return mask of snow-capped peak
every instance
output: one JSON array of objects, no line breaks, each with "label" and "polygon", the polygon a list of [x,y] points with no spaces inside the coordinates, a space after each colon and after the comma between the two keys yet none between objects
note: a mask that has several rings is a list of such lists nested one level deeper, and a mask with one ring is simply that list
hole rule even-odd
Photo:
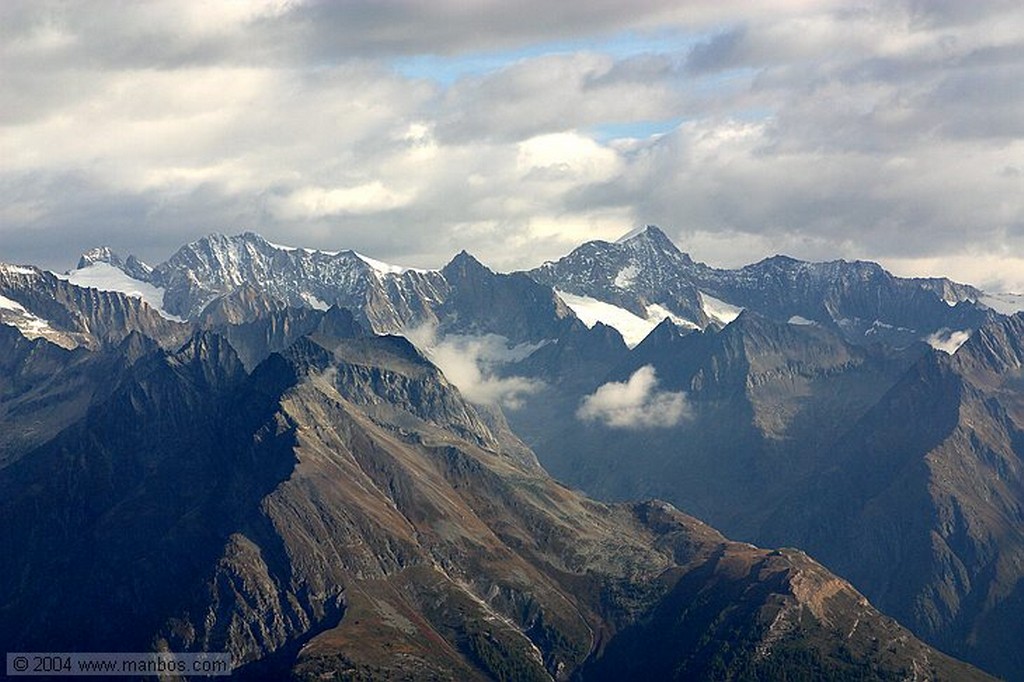
[{"label": "snow-capped peak", "polygon": [[400,275],[410,271],[419,272],[429,272],[429,270],[400,266],[384,262],[370,257],[355,251],[331,251],[301,247],[289,246],[264,240],[267,244],[275,249],[290,252],[302,252],[309,255],[318,254],[335,257],[345,254],[351,254],[368,265],[376,272],[380,274],[391,274]]},{"label": "snow-capped peak", "polygon": [[32,268],[2,263],[0,263],[0,270],[10,274],[27,275],[34,275],[37,271]]},{"label": "snow-capped peak", "polygon": [[645,224],[634,229],[617,239],[615,243],[623,245],[641,240],[672,244],[668,237],[658,226],[651,224]]},{"label": "snow-capped peak", "polygon": [[115,265],[121,264],[122,260],[118,254],[109,246],[99,246],[86,251],[80,256],[78,267],[83,268],[95,263],[107,263]]},{"label": "snow-capped peak", "polygon": [[645,315],[641,316],[617,305],[586,296],[573,294],[555,289],[556,293],[587,327],[591,328],[598,322],[614,328],[620,333],[627,346],[631,348],[636,346],[656,327],[666,318],[671,320],[676,326],[691,329],[699,328],[696,324],[677,315],[665,307],[654,303],[646,305]]},{"label": "snow-capped peak", "polygon": [[278,250],[292,252],[301,251],[308,254],[320,253],[329,256],[336,256],[341,252],[335,251],[330,251],[300,247],[289,246],[267,241],[268,245]]},{"label": "snow-capped peak", "polygon": [[349,250],[327,251],[270,242],[257,233],[247,232],[231,236],[212,234],[184,246],[167,260],[156,267],[148,281],[165,290],[164,300],[168,311],[187,319],[197,319],[210,303],[246,284],[266,295],[289,306],[322,308],[333,304],[359,310],[365,305],[369,291],[376,290],[376,303],[365,321],[374,331],[391,332],[401,329],[410,313],[406,308],[410,301],[431,301],[439,299],[445,280],[439,272],[396,266]]},{"label": "snow-capped peak", "polygon": [[614,243],[623,244],[641,235],[648,229],[649,225],[642,225],[631,230],[617,239]]},{"label": "snow-capped peak", "polygon": [[151,267],[133,255],[123,258],[109,246],[101,246],[90,249],[82,254],[77,265],[77,269],[84,269],[96,264],[107,264],[125,273],[131,278],[143,281],[148,281],[152,273]]}]

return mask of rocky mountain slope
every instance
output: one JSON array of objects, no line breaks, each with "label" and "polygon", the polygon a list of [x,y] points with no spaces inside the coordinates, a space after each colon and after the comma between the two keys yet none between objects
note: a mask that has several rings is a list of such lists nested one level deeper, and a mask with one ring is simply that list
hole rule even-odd
[{"label": "rocky mountain slope", "polygon": [[585,296],[623,308],[642,318],[671,314],[702,329],[713,320],[704,307],[697,284],[701,274],[710,269],[693,261],[690,256],[678,250],[661,230],[651,225],[614,243],[595,241],[584,244],[557,262],[545,264],[529,273],[532,278],[567,293]]},{"label": "rocky mountain slope", "polygon": [[530,271],[530,276],[561,291],[618,306],[655,324],[668,315],[677,323],[703,329],[710,323],[728,323],[742,307],[778,321],[814,323],[834,329],[853,342],[879,341],[902,346],[944,330],[974,329],[991,317],[986,307],[977,303],[983,293],[944,279],[921,280],[896,278],[874,263],[837,261],[814,264],[779,255],[736,270],[716,269],[695,261],[679,250],[659,228],[651,224],[615,242],[589,241],[561,259]]},{"label": "rocky mountain slope", "polygon": [[[1024,398],[1019,377],[1021,334],[1017,317],[1002,317],[967,300],[978,293],[946,282],[898,280],[869,264],[806,264],[779,257],[738,271],[692,275],[705,291],[748,309],[720,331],[711,326],[700,333],[665,321],[613,369],[545,404],[531,404],[509,416],[553,475],[607,500],[659,495],[738,537],[759,543],[797,545],[819,557],[928,640],[1013,680],[1024,668],[1011,641],[1019,638],[1019,586],[1024,576],[1018,548],[1024,492],[1018,476],[1024,451],[1019,408]],[[615,421],[625,408],[641,413],[666,395],[679,395],[687,407],[672,424]],[[625,401],[599,419],[581,419],[581,408],[603,390]],[[658,381],[644,396],[629,390],[643,367],[653,372]],[[954,344],[935,343],[936,329],[965,329]],[[628,247],[597,244],[589,249],[627,254]],[[871,325],[838,323],[872,318],[890,321]],[[937,294],[962,298],[955,306],[939,300]],[[801,299],[828,313],[816,315]],[[936,351],[919,342],[924,339],[944,350]]]},{"label": "rocky mountain slope", "polygon": [[[51,447],[53,435],[92,419],[134,375],[137,359],[178,349],[197,328],[213,331],[226,341],[237,359],[235,393],[280,360],[328,374],[378,355],[372,333],[406,333],[473,404],[442,429],[531,471],[539,461],[558,478],[608,501],[664,498],[737,538],[770,546],[791,545],[810,551],[930,642],[1011,679],[1021,679],[1014,645],[1021,567],[1017,534],[1024,497],[1018,477],[1021,453],[1020,324],[994,310],[1012,302],[945,279],[898,279],[871,263],[806,263],[779,256],[736,270],[718,270],[694,261],[649,225],[615,243],[592,242],[529,273],[496,274],[464,252],[439,271],[425,272],[390,266],[348,251],[326,253],[273,245],[254,234],[200,238],[155,268],[103,248],[84,254],[79,269],[62,278],[29,267],[0,265],[0,341],[6,354],[0,386],[0,468]],[[364,410],[388,433],[416,434],[425,421],[411,406],[429,395],[417,394],[402,411],[388,408],[410,385],[385,378],[360,379],[341,371],[353,392],[375,386]],[[644,611],[659,628],[673,630],[672,612]],[[618,639],[622,659],[607,669],[623,671],[632,650]],[[349,350],[328,362],[317,347],[336,352],[344,344]],[[593,658],[571,664],[594,676]],[[657,636],[635,624],[638,642]],[[322,607],[309,602],[300,621]]]},{"label": "rocky mountain slope", "polygon": [[120,342],[133,331],[139,331],[169,347],[180,344],[190,334],[188,326],[167,318],[138,298],[92,288],[77,286],[49,272],[32,267],[13,266],[0,263],[0,323],[18,328],[26,338],[45,338],[65,348],[84,347],[93,349]]},{"label": "rocky mountain slope", "polygon": [[[412,270],[385,264],[350,251],[330,252],[314,251],[271,244],[254,233],[235,236],[211,235],[184,246],[169,259],[153,268],[100,247],[82,256],[80,264],[87,269],[101,266],[115,268],[138,284],[160,293],[165,314],[180,316],[206,329],[247,322],[287,308],[323,310],[335,305],[351,310],[357,322],[373,333],[409,333],[424,329],[431,336],[495,337],[509,347],[525,344],[535,345],[590,335],[590,331],[552,290],[522,273],[494,273],[464,251],[439,271]],[[76,270],[69,274],[74,281],[86,270]]]},{"label": "rocky mountain slope", "polygon": [[[80,269],[108,265],[161,292],[166,312],[195,321],[213,314],[204,309],[221,307],[247,289],[284,305],[324,309],[335,304],[354,310],[360,322],[376,333],[393,333],[426,324],[437,325],[452,333],[498,333],[518,343],[568,314],[566,304],[590,326],[599,319],[612,324],[634,345],[666,316],[678,325],[700,329],[727,324],[744,307],[776,321],[814,323],[831,328],[855,343],[881,341],[895,346],[976,328],[994,316],[983,301],[995,301],[977,289],[942,279],[905,279],[892,276],[875,263],[842,261],[810,263],[779,256],[735,270],[712,269],[679,250],[657,226],[646,226],[615,243],[591,241],[559,260],[524,273],[545,287],[521,299],[513,293],[489,308],[481,297],[484,291],[530,289],[522,274],[492,274],[465,252],[440,271],[407,269],[383,263],[350,251],[326,252],[274,245],[252,232],[235,236],[211,235],[186,245],[165,262],[153,267],[101,247],[81,256]],[[519,328],[501,329],[506,316],[493,314],[495,309],[515,313]],[[493,278],[505,279],[494,287],[478,287]],[[559,291],[557,300],[546,287]]]},{"label": "rocky mountain slope", "polygon": [[[847,426],[869,410],[927,347],[894,353],[853,345],[825,327],[779,323],[746,311],[724,329],[695,332],[666,321],[612,367],[573,387],[560,382],[554,398],[542,394],[508,415],[514,429],[523,434],[553,475],[605,499],[622,500],[650,496],[666,497],[709,522],[746,539],[756,539],[760,525],[795,483],[832,466],[831,445]],[[588,419],[580,407],[603,393],[615,393],[620,401]],[[659,412],[658,397],[675,396],[683,407],[674,419],[650,422]],[[641,391],[635,382],[646,371],[657,382]],[[513,371],[526,373],[529,369],[517,365]]]},{"label": "rocky mountain slope", "polygon": [[164,291],[164,306],[172,313],[194,320],[217,297],[231,293],[245,284],[287,304],[325,309],[334,303],[357,311],[370,328],[379,332],[395,331],[408,324],[419,324],[431,320],[431,302],[441,298],[446,288],[443,278],[436,272],[408,270],[386,266],[351,251],[325,252],[273,245],[252,232],[234,237],[211,235],[184,246],[167,261],[156,266],[147,280]]},{"label": "rocky mountain slope", "polygon": [[[885,608],[946,649],[971,658],[1012,679],[1019,678],[1024,661],[1016,644],[1024,635],[1018,615],[1024,605],[1024,423],[1024,313],[983,327],[953,355],[927,353],[877,405],[836,442],[835,467],[806,489],[794,490],[764,536],[797,542],[852,579]],[[800,510],[815,509],[814,517]]]},{"label": "rocky mountain slope", "polygon": [[[928,641],[1010,679],[1019,679],[1024,666],[1012,642],[1018,640],[1021,586],[1024,581],[1021,530],[1024,526],[1024,384],[1021,379],[1024,313],[984,325],[952,356],[922,344],[899,353],[851,344],[824,327],[782,324],[745,312],[724,329],[693,333],[665,322],[613,370],[560,402],[531,403],[509,414],[512,425],[534,445],[543,464],[556,476],[607,500],[661,496],[735,536],[765,545],[793,545],[809,551]],[[687,408],[674,423],[614,422],[614,411],[599,420],[581,418],[581,405],[611,385],[635,412],[652,408],[657,396],[678,395]],[[652,369],[659,383],[641,401],[626,391],[641,368]]]},{"label": "rocky mountain slope", "polygon": [[[11,648],[229,650],[249,677],[345,675],[373,679],[611,679],[627,674],[682,679],[767,679],[796,674],[841,679],[987,679],[983,674],[928,647],[869,605],[855,590],[798,551],[766,551],[732,541],[662,502],[607,506],[567,490],[508,446],[417,350],[402,338],[368,336],[336,314],[323,314],[311,330],[248,371],[225,337],[201,331],[174,352],[141,341],[137,333],[124,341],[108,390],[93,396],[86,414],[0,470],[0,545],[0,573],[12,577],[0,586],[0,638]],[[34,371],[25,360],[11,363],[25,377]]]}]

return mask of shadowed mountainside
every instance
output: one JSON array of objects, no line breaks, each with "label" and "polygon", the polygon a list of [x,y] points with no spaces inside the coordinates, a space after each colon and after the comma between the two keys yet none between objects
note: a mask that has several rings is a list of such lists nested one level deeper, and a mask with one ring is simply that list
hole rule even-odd
[{"label": "shadowed mountainside", "polygon": [[247,372],[224,338],[202,332],[175,353],[156,349],[125,360],[126,372],[85,417],[0,471],[0,538],[4,547],[0,573],[14,577],[0,596],[2,639],[13,647],[229,650],[250,677],[292,672],[310,680],[327,673],[403,679],[606,679],[627,671],[689,678],[770,676],[789,670],[852,679],[902,679],[914,673],[934,679],[984,679],[984,675],[925,646],[872,608],[855,590],[797,551],[772,552],[725,540],[718,532],[662,503],[609,506],[593,502],[556,484],[538,467],[506,449],[477,413],[405,339],[344,334],[323,325]]}]

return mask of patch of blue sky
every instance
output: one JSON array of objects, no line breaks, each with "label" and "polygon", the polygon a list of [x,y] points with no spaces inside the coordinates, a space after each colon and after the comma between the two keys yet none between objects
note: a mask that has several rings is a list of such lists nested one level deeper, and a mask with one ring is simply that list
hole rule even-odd
[{"label": "patch of blue sky", "polygon": [[601,39],[592,38],[538,43],[508,50],[479,52],[456,55],[423,54],[394,59],[393,68],[406,78],[431,80],[447,87],[463,77],[483,75],[494,72],[520,61],[553,54],[569,54],[577,52],[591,52],[609,55],[618,60],[649,54],[687,54],[693,46],[708,37],[707,33],[685,33],[678,31],[661,30],[649,32],[624,32]]},{"label": "patch of blue sky", "polygon": [[759,107],[757,108],[739,109],[731,113],[731,118],[744,123],[760,123],[771,120],[775,117],[777,112],[772,109]]},{"label": "patch of blue sky", "polygon": [[736,67],[701,75],[690,80],[691,88],[698,94],[705,92],[710,93],[717,93],[728,90],[748,89],[760,72],[760,68],[750,67]]},{"label": "patch of blue sky", "polygon": [[586,133],[598,142],[603,144],[613,140],[626,139],[648,139],[652,137],[666,134],[671,132],[689,118],[686,117],[678,117],[668,119],[602,123],[587,129]]}]

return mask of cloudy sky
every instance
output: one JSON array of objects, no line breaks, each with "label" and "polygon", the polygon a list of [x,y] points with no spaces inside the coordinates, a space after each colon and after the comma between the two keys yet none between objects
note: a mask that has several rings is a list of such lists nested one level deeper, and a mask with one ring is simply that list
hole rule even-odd
[{"label": "cloudy sky", "polygon": [[59,2],[4,0],[0,4],[0,259],[66,270],[84,248],[105,243],[158,263],[181,244],[207,233],[258,231],[272,241],[330,249],[349,248],[401,264],[436,268],[463,247],[497,270],[531,267],[591,238],[613,239],[640,223],[658,223],[695,259],[730,267],[780,252],[807,259],[876,259],[899,274],[943,274],[997,289],[1024,289],[1024,7],[1019,0],[748,1],[728,0],[451,0]]}]

